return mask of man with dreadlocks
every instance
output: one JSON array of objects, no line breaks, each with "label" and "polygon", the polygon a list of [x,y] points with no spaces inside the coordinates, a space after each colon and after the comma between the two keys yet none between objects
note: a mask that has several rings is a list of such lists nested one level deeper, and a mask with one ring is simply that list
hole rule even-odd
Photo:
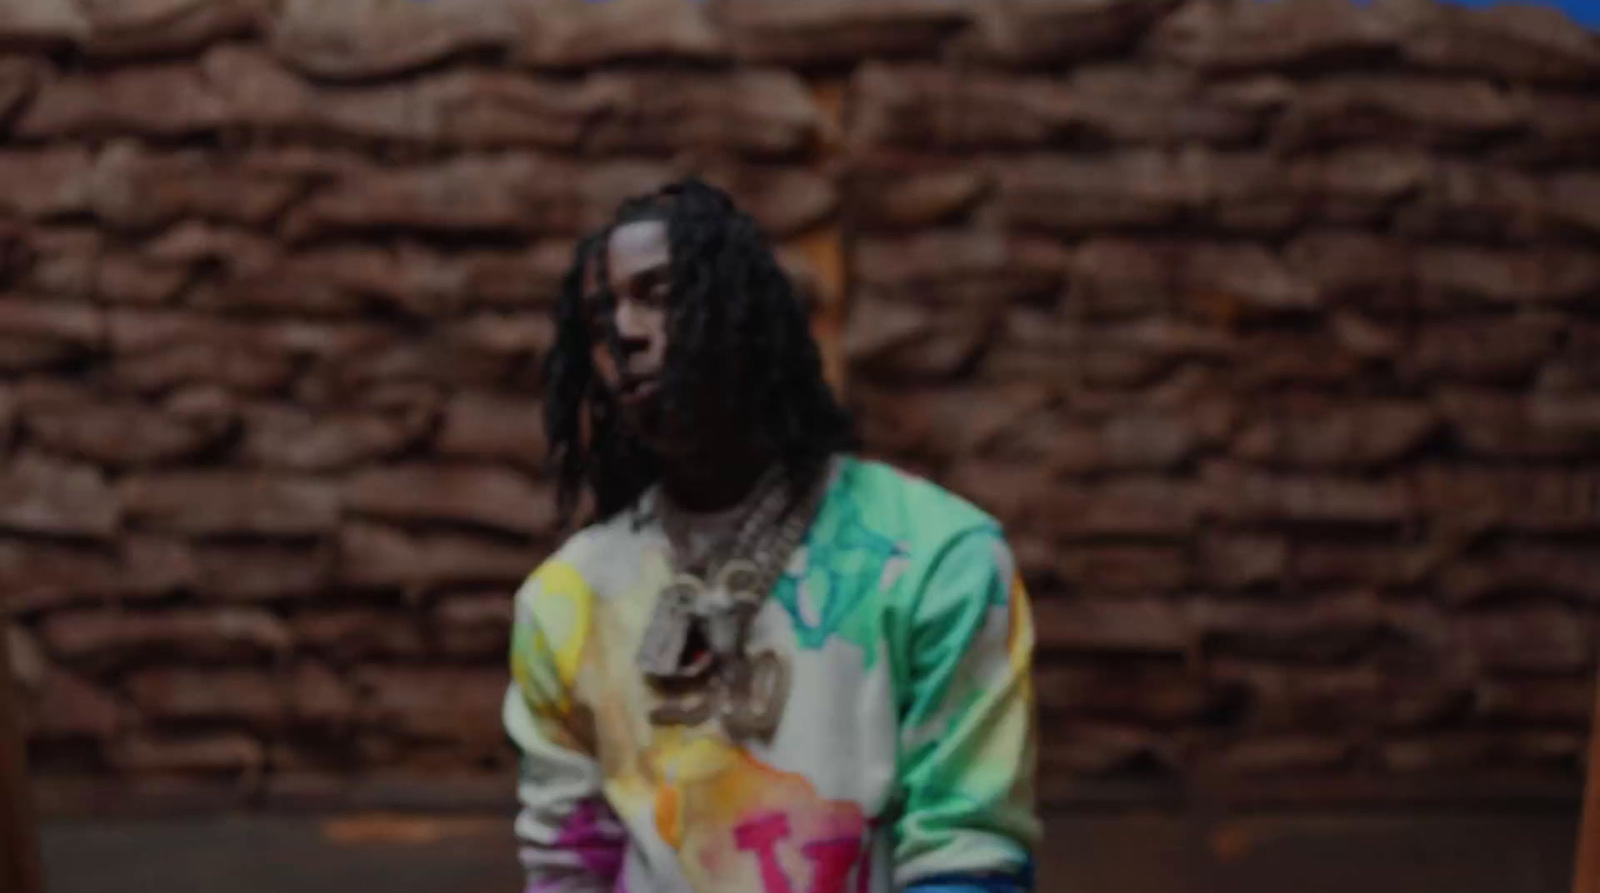
[{"label": "man with dreadlocks", "polygon": [[557,309],[558,335],[548,366],[547,425],[565,518],[588,504],[587,524],[529,579],[517,596],[505,723],[524,754],[517,831],[530,891],[629,891],[643,893],[857,893],[1029,890],[1039,826],[1034,809],[1035,734],[1030,674],[1033,634],[1027,599],[996,521],[944,490],[852,455],[852,424],[829,390],[803,308],[753,220],[716,189],[692,179],[625,204],[609,226],[580,246]]}]

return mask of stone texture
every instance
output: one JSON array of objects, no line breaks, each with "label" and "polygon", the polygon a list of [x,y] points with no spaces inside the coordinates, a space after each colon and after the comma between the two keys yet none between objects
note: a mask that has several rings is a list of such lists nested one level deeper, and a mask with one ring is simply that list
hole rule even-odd
[{"label": "stone texture", "polygon": [[720,7],[721,22],[730,34],[734,50],[742,58],[758,62],[808,67],[836,65],[863,58],[895,57],[930,53],[967,22],[970,4],[943,0],[820,0],[798,5],[777,0],[732,0]]},{"label": "stone texture", "polygon": [[143,714],[158,721],[173,722],[196,721],[227,721],[267,730],[281,727],[285,714],[285,701],[280,683],[269,672],[253,670],[212,669],[198,670],[164,668],[142,670],[128,676],[123,682],[131,699]]},{"label": "stone texture", "polygon": [[335,530],[338,521],[339,491],[332,483],[311,478],[230,471],[189,471],[125,478],[118,490],[130,520],[156,529],[199,535],[224,535],[313,536]]},{"label": "stone texture", "polygon": [[1099,57],[1126,51],[1157,21],[1177,4],[1171,0],[1095,0],[1088,2],[1060,3],[1053,0],[991,0],[974,5],[974,32],[965,36],[960,50],[980,59],[1012,65],[1064,66],[1085,58]]},{"label": "stone texture", "polygon": [[554,519],[550,495],[531,484],[525,477],[507,469],[490,466],[439,467],[430,465],[371,469],[355,476],[344,493],[344,503],[351,511],[378,518],[405,521],[454,521],[528,535],[547,533]]},{"label": "stone texture", "polygon": [[217,41],[251,35],[265,19],[270,7],[262,0],[80,0],[79,4],[89,29],[80,44],[90,56],[123,58],[188,52]]},{"label": "stone texture", "polygon": [[446,533],[413,534],[377,525],[352,523],[341,531],[339,580],[342,584],[359,587],[397,587],[409,589],[466,584],[490,584],[513,585],[532,571],[542,557],[540,551],[523,547],[508,546],[487,538]]},{"label": "stone texture", "polygon": [[23,413],[23,425],[30,438],[46,449],[99,465],[111,467],[131,467],[173,463],[191,458],[220,442],[231,430],[231,419],[225,414],[180,414],[148,408],[139,404],[89,404],[42,406]]},{"label": "stone texture", "polygon": [[37,455],[27,455],[12,460],[0,478],[0,527],[10,531],[36,534],[107,538],[116,531],[120,518],[118,494],[98,470]]},{"label": "stone texture", "polygon": [[1406,58],[1415,64],[1433,68],[1481,73],[1513,81],[1564,83],[1590,83],[1600,76],[1600,52],[1591,35],[1556,9],[1516,5],[1469,10],[1422,0],[1381,0],[1376,5],[1377,13],[1392,22],[1401,35]]},{"label": "stone texture", "polygon": [[189,609],[149,613],[126,613],[108,610],[65,613],[50,617],[43,626],[43,635],[52,652],[67,660],[100,664],[118,662],[137,657],[162,656],[202,662],[233,661],[252,656],[269,657],[286,653],[294,644],[288,626],[266,612],[240,609],[205,610]]},{"label": "stone texture", "polygon": [[1378,58],[1394,48],[1395,35],[1392,25],[1369,8],[1336,0],[1291,0],[1266,6],[1235,0],[1192,0],[1159,24],[1151,41],[1158,52],[1181,62],[1215,70],[1292,69]]}]

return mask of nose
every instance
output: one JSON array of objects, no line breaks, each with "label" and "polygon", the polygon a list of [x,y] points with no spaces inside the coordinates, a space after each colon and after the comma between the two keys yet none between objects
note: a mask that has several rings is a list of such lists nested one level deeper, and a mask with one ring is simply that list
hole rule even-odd
[{"label": "nose", "polygon": [[632,345],[631,350],[643,349],[649,338],[649,326],[645,318],[646,314],[634,301],[623,300],[619,302],[615,314],[615,324],[618,337],[625,345]]}]

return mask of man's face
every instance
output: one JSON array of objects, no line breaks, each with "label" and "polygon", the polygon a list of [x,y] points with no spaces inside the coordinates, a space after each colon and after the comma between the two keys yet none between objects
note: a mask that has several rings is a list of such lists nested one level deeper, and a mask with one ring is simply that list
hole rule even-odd
[{"label": "man's face", "polygon": [[668,232],[664,221],[637,221],[617,227],[602,250],[606,251],[607,289],[599,288],[597,264],[587,270],[584,288],[592,364],[602,384],[614,396],[628,426],[651,448],[668,453],[685,438],[683,428],[666,418],[660,407],[660,376],[664,366],[668,346],[671,291]]}]

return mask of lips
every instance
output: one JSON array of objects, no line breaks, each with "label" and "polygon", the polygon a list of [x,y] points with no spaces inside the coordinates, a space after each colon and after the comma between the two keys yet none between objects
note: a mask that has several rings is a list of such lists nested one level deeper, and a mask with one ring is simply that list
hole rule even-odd
[{"label": "lips", "polygon": [[659,380],[654,376],[628,377],[621,382],[617,389],[618,399],[625,405],[634,406],[644,403],[654,396],[659,389]]}]

